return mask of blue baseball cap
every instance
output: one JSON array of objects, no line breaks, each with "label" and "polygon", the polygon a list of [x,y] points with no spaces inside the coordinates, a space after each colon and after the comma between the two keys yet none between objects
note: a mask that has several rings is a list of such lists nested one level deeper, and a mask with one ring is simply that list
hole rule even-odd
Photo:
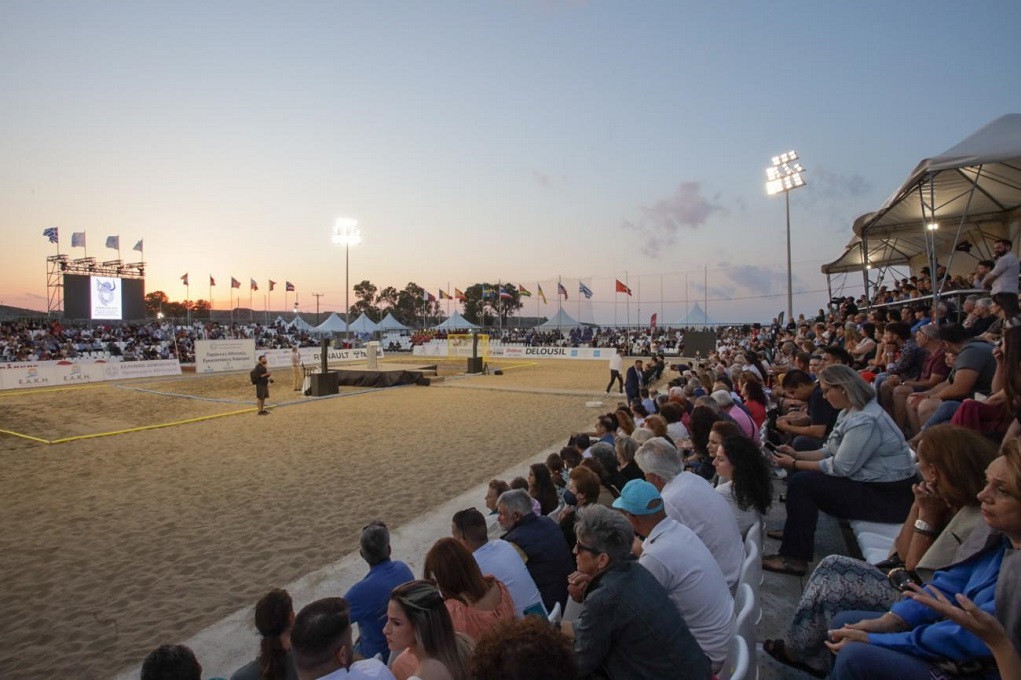
[{"label": "blue baseball cap", "polygon": [[617,509],[636,515],[647,515],[656,513],[664,510],[663,498],[654,485],[644,480],[635,479],[628,482],[621,491],[621,495],[613,501],[612,506]]}]

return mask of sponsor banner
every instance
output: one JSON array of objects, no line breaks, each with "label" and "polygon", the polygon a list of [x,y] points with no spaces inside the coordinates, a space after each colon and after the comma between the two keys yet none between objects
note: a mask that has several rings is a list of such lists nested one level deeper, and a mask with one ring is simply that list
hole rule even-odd
[{"label": "sponsor banner", "polygon": [[106,380],[172,376],[181,374],[180,363],[174,359],[164,360],[132,361],[107,364],[105,370]]},{"label": "sponsor banner", "polygon": [[[251,362],[244,367],[248,369],[254,367],[255,360],[259,355],[266,354],[268,366],[277,369],[289,368],[291,364],[291,349],[278,349],[256,350]],[[329,348],[327,358],[329,364],[360,361],[364,361],[368,356],[368,348],[348,349],[337,349]],[[321,347],[305,347],[299,349],[300,362],[307,367],[320,366]],[[377,358],[384,359],[384,353],[381,347],[376,347]]]},{"label": "sponsor banner", "polygon": [[110,380],[181,375],[180,363],[176,360],[163,360],[120,362],[101,362],[63,361],[29,362],[21,362],[0,364],[0,390],[48,387],[56,387],[99,382]]},{"label": "sponsor banner", "polygon": [[92,362],[88,363],[67,361],[53,362],[52,370],[53,380],[52,384],[59,385],[67,385],[82,384],[106,380],[104,368],[109,364]]},{"label": "sponsor banner", "polygon": [[[524,359],[556,359],[603,360],[608,359],[613,353],[613,348],[569,347],[508,345],[490,346],[489,357]],[[438,356],[447,357],[448,353],[445,344],[441,341],[413,347],[413,356]]]},{"label": "sponsor banner", "polygon": [[256,360],[255,343],[254,339],[239,339],[237,340],[199,340],[195,341],[196,373],[202,373],[244,370],[250,370],[254,365]]},{"label": "sponsor banner", "polygon": [[53,369],[55,362],[16,362],[0,364],[0,388],[5,389],[15,389],[39,387],[49,387],[55,385],[55,377]]}]

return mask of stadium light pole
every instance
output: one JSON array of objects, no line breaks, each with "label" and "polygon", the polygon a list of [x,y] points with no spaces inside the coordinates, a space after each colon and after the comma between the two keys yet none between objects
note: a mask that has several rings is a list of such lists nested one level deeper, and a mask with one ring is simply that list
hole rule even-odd
[{"label": "stadium light pole", "polygon": [[345,245],[345,343],[350,345],[350,312],[349,295],[350,291],[349,280],[349,254],[351,245],[359,245],[361,241],[361,235],[357,220],[350,218],[338,218],[334,224],[332,240],[335,245]]},{"label": "stadium light pole", "polygon": [[772,196],[781,192],[785,193],[786,213],[786,244],[787,266],[787,308],[788,324],[793,320],[792,266],[791,245],[790,214],[789,194],[791,190],[804,186],[805,182],[803,177],[804,169],[797,161],[799,157],[793,150],[772,158],[772,166],[766,169],[767,178],[766,187],[767,195]]}]

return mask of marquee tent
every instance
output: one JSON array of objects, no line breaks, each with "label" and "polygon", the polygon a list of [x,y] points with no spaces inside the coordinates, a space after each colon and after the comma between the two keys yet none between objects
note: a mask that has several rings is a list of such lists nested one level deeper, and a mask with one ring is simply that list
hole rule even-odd
[{"label": "marquee tent", "polygon": [[322,323],[314,328],[314,332],[321,334],[340,332],[345,332],[347,329],[347,324],[334,312]]},{"label": "marquee tent", "polygon": [[719,325],[717,321],[709,317],[699,304],[696,302],[688,313],[678,321],[668,324],[672,327],[699,326],[714,326]]},{"label": "marquee tent", "polygon": [[546,330],[561,328],[576,328],[585,325],[571,317],[565,310],[560,309],[556,315],[537,327],[537,329]]},{"label": "marquee tent", "polygon": [[380,329],[378,324],[370,319],[363,313],[354,321],[350,325],[349,329],[357,333],[370,333]]},{"label": "marquee tent", "polygon": [[480,326],[473,324],[465,319],[459,312],[456,311],[442,323],[432,327],[435,330],[475,329],[480,328]]},{"label": "marquee tent", "polygon": [[390,312],[378,323],[378,329],[382,331],[395,330],[408,330],[411,328],[399,322]]},{"label": "marquee tent", "polygon": [[288,324],[288,327],[304,332],[314,331],[314,327],[297,314],[294,319]]}]

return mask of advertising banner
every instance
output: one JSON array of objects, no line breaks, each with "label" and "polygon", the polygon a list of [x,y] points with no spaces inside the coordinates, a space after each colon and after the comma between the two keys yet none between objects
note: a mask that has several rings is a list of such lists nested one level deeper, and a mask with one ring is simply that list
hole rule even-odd
[{"label": "advertising banner", "polygon": [[57,387],[100,382],[110,380],[181,375],[181,369],[178,360],[162,360],[115,362],[67,361],[21,362],[0,364],[0,390],[48,387]]},{"label": "advertising banner", "polygon": [[255,343],[254,339],[241,339],[237,340],[195,340],[196,373],[204,373],[243,370],[249,370],[254,367],[256,359]]},{"label": "advertising banner", "polygon": [[[493,358],[538,359],[567,359],[592,360],[609,359],[615,351],[611,348],[566,347],[512,345],[490,346],[489,356]],[[446,344],[441,341],[435,341],[423,346],[414,346],[412,355],[427,357],[448,357]]]}]

